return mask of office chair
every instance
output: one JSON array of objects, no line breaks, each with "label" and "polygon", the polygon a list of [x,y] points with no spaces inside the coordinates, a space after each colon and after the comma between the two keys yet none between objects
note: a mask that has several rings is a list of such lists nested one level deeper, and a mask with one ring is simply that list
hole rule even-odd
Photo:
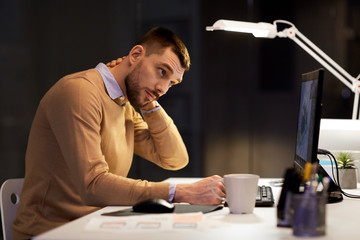
[{"label": "office chair", "polygon": [[24,180],[22,177],[17,179],[9,179],[4,182],[1,187],[0,193],[1,197],[0,202],[1,207],[1,211],[2,227],[4,240],[8,240],[12,239],[12,230],[11,225],[15,218],[16,211],[18,207],[20,200],[20,195],[22,188]]}]

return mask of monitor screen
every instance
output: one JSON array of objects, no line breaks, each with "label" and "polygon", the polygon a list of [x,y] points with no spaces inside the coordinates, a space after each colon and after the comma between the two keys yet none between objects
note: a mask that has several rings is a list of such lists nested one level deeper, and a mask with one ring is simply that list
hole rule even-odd
[{"label": "monitor screen", "polygon": [[323,78],[324,70],[320,69],[315,71],[307,73],[302,74],[301,88],[300,93],[300,100],[298,118],[296,145],[295,156],[295,167],[300,167],[300,170],[304,168],[306,162],[312,163],[317,161],[317,156],[319,133],[320,122],[321,116],[321,106]]},{"label": "monitor screen", "polygon": [[[312,72],[302,74],[301,88],[300,93],[300,100],[298,117],[297,134],[294,166],[296,170],[302,172],[307,162],[314,163],[318,163],[317,155],[318,151],[319,136],[322,104],[321,102],[322,98],[322,92],[324,69],[320,69]],[[340,202],[343,199],[341,189],[332,181],[330,181],[330,185],[328,189],[328,203]],[[325,177],[329,176],[321,165],[317,164],[317,173]]]}]

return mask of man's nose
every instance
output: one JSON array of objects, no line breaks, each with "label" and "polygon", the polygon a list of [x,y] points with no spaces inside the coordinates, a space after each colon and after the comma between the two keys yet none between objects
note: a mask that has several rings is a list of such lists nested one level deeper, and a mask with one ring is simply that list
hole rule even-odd
[{"label": "man's nose", "polygon": [[158,83],[156,86],[156,90],[159,95],[160,96],[164,95],[168,91],[169,87],[167,83],[166,82],[164,83]]}]

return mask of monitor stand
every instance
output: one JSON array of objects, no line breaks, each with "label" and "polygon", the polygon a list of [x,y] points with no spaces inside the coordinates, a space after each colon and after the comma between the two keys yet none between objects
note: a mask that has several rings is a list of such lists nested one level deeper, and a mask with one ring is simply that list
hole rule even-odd
[{"label": "monitor stand", "polygon": [[[331,177],[330,178],[330,184],[328,190],[328,203],[334,203],[341,202],[343,199],[343,195],[342,195],[340,187],[334,183]],[[319,164],[318,165],[318,174],[322,175],[324,177],[329,177],[329,176],[323,167]]]}]

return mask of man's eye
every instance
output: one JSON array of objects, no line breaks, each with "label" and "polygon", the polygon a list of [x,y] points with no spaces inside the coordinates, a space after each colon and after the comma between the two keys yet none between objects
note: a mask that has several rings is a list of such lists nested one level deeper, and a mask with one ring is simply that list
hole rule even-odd
[{"label": "man's eye", "polygon": [[165,70],[161,69],[159,69],[160,74],[161,76],[165,76],[166,72]]}]

